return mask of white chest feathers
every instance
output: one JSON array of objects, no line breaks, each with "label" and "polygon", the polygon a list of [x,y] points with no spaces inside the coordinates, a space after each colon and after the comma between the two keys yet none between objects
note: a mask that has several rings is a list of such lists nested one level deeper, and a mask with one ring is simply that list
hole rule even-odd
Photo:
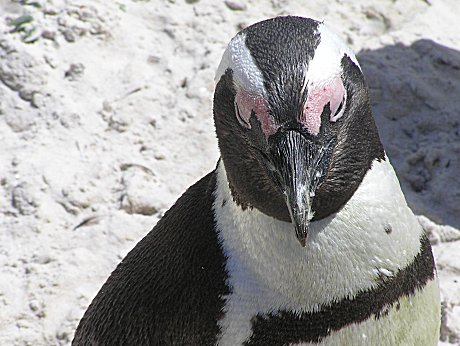
[{"label": "white chest feathers", "polygon": [[[358,293],[378,287],[379,277],[391,277],[412,262],[420,250],[420,240],[423,230],[407,205],[392,167],[387,159],[380,162],[376,161],[353,196],[339,212],[325,219],[312,223],[306,248],[301,247],[297,239],[292,225],[267,216],[255,209],[244,211],[233,202],[224,166],[221,160],[218,169],[214,209],[219,237],[227,260],[228,284],[232,293],[225,297],[224,318],[219,322],[221,329],[220,345],[242,345],[253,333],[251,319],[255,316],[291,310],[295,315],[304,312],[318,312],[324,307],[345,299],[353,299]],[[373,332],[372,323],[387,323],[389,328],[394,328],[393,324],[404,312],[404,306],[413,304],[407,296],[398,306],[387,313],[386,319],[376,320],[372,318],[357,325],[350,325],[320,340],[324,344],[348,344],[346,340],[365,345],[373,344],[368,338],[379,337]],[[438,309],[435,302],[438,298],[437,283],[433,282],[423,290],[428,295],[416,299],[433,301],[428,309]],[[435,317],[432,325],[437,323]],[[391,318],[391,322],[383,322]]]}]

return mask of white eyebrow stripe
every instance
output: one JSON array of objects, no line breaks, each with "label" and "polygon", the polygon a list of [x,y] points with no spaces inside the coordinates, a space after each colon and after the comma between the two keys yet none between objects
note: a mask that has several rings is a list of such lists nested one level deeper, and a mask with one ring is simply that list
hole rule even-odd
[{"label": "white eyebrow stripe", "polygon": [[[302,92],[307,87],[321,86],[336,77],[341,75],[342,69],[341,63],[342,59],[345,54],[361,69],[354,53],[344,41],[328,28],[324,23],[319,23],[317,30],[321,37],[320,42],[316,49],[313,57],[309,63],[305,76],[305,81]],[[215,75],[215,84],[219,81],[228,69],[233,70],[233,81],[237,90],[243,90],[249,94],[256,95],[267,96],[263,76],[245,42],[246,37],[246,33],[239,33],[231,40],[224,53]]]},{"label": "white eyebrow stripe", "polygon": [[341,63],[342,59],[345,54],[361,69],[355,55],[348,45],[345,44],[344,41],[328,28],[323,22],[318,25],[318,31],[320,35],[320,42],[315,51],[314,57],[309,63],[308,70],[306,74],[306,82],[309,86],[314,85],[321,85],[334,78],[340,75],[342,70]]},{"label": "white eyebrow stripe", "polygon": [[215,75],[215,83],[217,83],[229,67],[233,72],[233,80],[235,85],[239,88],[241,88],[250,94],[266,96],[266,92],[263,81],[263,76],[260,70],[256,64],[250,52],[245,43],[245,34],[237,34],[231,41],[227,47]]}]

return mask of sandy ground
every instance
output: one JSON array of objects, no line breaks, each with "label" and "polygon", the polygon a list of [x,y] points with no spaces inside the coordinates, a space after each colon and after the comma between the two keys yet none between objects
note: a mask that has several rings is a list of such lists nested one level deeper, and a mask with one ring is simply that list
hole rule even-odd
[{"label": "sandy ground", "polygon": [[255,1],[170,0],[156,1],[0,0],[0,345],[69,345],[78,322],[91,300],[119,261],[143,237],[184,190],[215,166],[218,154],[211,113],[214,73],[227,42],[241,27],[275,15],[294,14],[321,19],[348,41],[358,56],[369,83],[382,140],[399,176],[409,203],[430,235],[434,247],[443,298],[443,324],[441,338],[445,345],[460,344],[460,159],[460,25],[460,6],[457,0],[432,0],[303,1],[287,0]]}]

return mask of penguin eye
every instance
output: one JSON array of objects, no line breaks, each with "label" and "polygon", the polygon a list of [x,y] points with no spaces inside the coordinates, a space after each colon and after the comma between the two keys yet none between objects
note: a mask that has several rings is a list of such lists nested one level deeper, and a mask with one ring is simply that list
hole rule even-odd
[{"label": "penguin eye", "polygon": [[250,123],[242,116],[237,102],[235,100],[235,113],[239,123],[241,125],[246,128],[251,128]]},{"label": "penguin eye", "polygon": [[336,77],[323,83],[314,83],[309,87],[307,99],[305,103],[303,112],[300,116],[300,121],[311,135],[318,135],[321,125],[321,116],[323,113],[326,106],[329,105],[330,112],[329,117],[330,122],[336,122],[339,118],[343,116],[346,106],[347,93],[342,81],[341,77]]},{"label": "penguin eye", "polygon": [[267,137],[277,132],[279,125],[275,124],[274,120],[270,113],[267,102],[262,95],[256,95],[239,90],[235,96],[234,107],[235,105],[235,115],[240,125],[247,129],[251,129],[251,125],[250,120],[254,115],[260,123],[263,134]]},{"label": "penguin eye", "polygon": [[343,101],[342,101],[339,106],[334,116],[334,117],[338,115],[342,109],[343,105]]},{"label": "penguin eye", "polygon": [[[336,108],[335,112],[334,109],[331,109],[331,112],[330,121],[333,122],[337,121],[343,115],[345,108],[344,110],[345,99],[345,95],[343,95],[342,101],[336,106],[332,108]],[[332,104],[331,105],[332,107]]]}]

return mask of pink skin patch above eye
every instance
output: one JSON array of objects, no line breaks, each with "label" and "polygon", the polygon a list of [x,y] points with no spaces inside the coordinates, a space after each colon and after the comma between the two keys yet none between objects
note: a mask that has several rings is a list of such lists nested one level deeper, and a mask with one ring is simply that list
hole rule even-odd
[{"label": "pink skin patch above eye", "polygon": [[251,128],[250,122],[249,120],[253,110],[257,118],[261,124],[262,130],[266,138],[276,132],[279,126],[275,124],[273,119],[269,113],[268,105],[265,100],[262,96],[255,96],[250,94],[243,91],[238,91],[236,95],[236,102],[241,120],[240,123],[247,128]]},{"label": "pink skin patch above eye", "polygon": [[335,116],[336,113],[341,103],[345,101],[345,93],[346,93],[341,77],[337,77],[319,86],[314,86],[308,90],[308,97],[304,107],[303,113],[299,120],[306,128],[311,135],[318,135],[321,125],[321,115],[325,106],[330,103],[331,114],[330,117],[330,121],[335,122],[342,115]]}]

